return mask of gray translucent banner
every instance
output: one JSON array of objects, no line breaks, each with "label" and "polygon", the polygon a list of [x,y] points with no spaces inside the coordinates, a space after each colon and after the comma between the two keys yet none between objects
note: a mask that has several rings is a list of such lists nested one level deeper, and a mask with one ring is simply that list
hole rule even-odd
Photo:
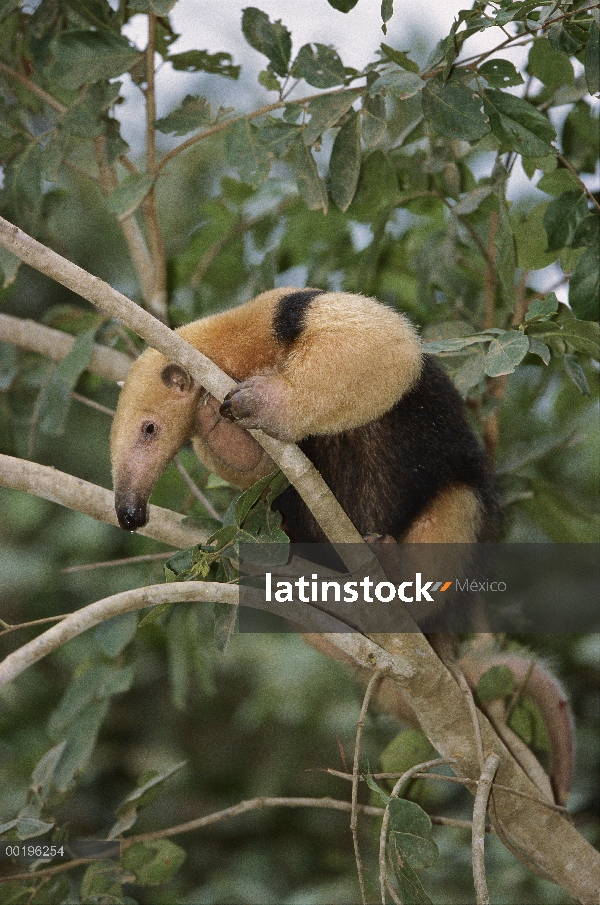
[{"label": "gray translucent banner", "polygon": [[241,545],[240,632],[325,631],[400,632],[422,630],[429,632],[500,632],[523,633],[600,632],[600,544],[493,544],[465,545],[453,544],[405,545],[392,543],[377,545],[371,558],[368,549],[359,545],[295,545],[257,544]]}]

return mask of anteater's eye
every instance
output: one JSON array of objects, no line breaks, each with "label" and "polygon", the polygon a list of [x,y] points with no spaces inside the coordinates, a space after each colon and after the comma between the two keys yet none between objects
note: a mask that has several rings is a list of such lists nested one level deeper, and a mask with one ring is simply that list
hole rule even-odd
[{"label": "anteater's eye", "polygon": [[145,439],[153,439],[157,435],[158,431],[158,427],[153,421],[147,421],[142,426],[142,434]]}]

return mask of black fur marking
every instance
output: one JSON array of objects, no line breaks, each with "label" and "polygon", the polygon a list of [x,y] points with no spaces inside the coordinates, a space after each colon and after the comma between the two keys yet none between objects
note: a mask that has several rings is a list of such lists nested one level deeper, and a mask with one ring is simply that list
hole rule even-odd
[{"label": "black fur marking", "polygon": [[[498,506],[485,454],[467,423],[462,398],[441,367],[432,357],[425,355],[420,378],[416,386],[379,419],[362,427],[332,436],[311,436],[300,442],[300,447],[321,473],[326,482],[361,534],[389,534],[397,539],[440,491],[453,484],[463,484],[473,489],[481,503],[484,515],[484,525],[478,540],[489,540],[497,521]],[[284,517],[284,528],[296,543],[318,543],[326,541],[323,533],[294,488],[289,486],[275,501],[275,507]]]},{"label": "black fur marking", "polygon": [[275,338],[278,342],[292,343],[300,336],[305,326],[306,311],[315,297],[325,293],[325,290],[315,289],[302,289],[284,296],[279,300],[274,312],[273,327]]}]

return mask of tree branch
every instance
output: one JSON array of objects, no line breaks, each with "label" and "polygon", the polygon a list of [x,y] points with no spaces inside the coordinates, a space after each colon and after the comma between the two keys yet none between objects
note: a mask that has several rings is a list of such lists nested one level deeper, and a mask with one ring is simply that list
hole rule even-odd
[{"label": "tree branch", "polygon": [[[80,295],[111,316],[120,320],[169,358],[183,364],[195,380],[220,401],[226,394],[236,383],[196,349],[147,312],[109,285],[46,247],[3,218],[0,218],[0,243],[26,263]],[[332,495],[318,472],[309,460],[292,444],[277,441],[260,431],[250,431],[294,485],[311,510],[332,543],[363,544],[363,540],[344,511]],[[365,544],[365,563],[373,557]]]},{"label": "tree branch", "polygon": [[[50,328],[29,319],[23,319],[0,313],[0,341],[10,343],[32,352],[36,352],[58,362],[70,352],[75,342],[75,338],[61,331]],[[114,382],[124,381],[133,360],[127,355],[99,344],[95,344],[88,370]]]},{"label": "tree branch", "polygon": [[[119,225],[127,246],[129,254],[140,283],[141,292],[147,309],[158,316],[153,308],[154,288],[154,267],[152,257],[134,211],[128,216],[118,220]],[[94,144],[101,188],[107,199],[118,186],[119,182],[115,168],[108,165],[105,159],[105,141],[104,136],[94,139]],[[160,320],[167,320],[163,315]],[[164,311],[160,309],[158,314]]]},{"label": "tree branch", "polygon": [[[152,296],[148,300],[148,308],[157,317],[167,324],[167,293],[166,284],[167,280],[165,252],[156,203],[155,187],[153,186],[143,203],[142,208],[150,249],[153,272]],[[156,105],[154,60],[156,44],[157,24],[156,16],[152,13],[148,13],[148,41],[146,49],[146,71],[147,85],[144,93],[146,105],[146,173],[151,174],[157,173],[155,135]]]},{"label": "tree branch", "polygon": [[489,897],[486,880],[484,855],[485,821],[487,806],[494,778],[499,765],[499,757],[495,754],[491,754],[486,760],[476,794],[473,813],[472,840],[472,859],[477,905],[489,905]]},{"label": "tree branch", "polygon": [[[30,493],[115,526],[119,528],[114,507],[114,495],[111,491],[44,465],[6,455],[0,455],[0,485]],[[149,522],[138,533],[180,549],[206,542],[210,533],[184,524],[185,516],[157,506],[149,505]]]}]

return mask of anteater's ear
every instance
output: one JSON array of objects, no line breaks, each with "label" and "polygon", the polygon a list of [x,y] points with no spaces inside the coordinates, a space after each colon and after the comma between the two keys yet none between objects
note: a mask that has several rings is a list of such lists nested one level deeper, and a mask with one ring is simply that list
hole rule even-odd
[{"label": "anteater's ear", "polygon": [[170,362],[161,370],[161,379],[166,386],[176,390],[183,394],[189,392],[193,386],[193,379],[185,368],[178,363]]}]

